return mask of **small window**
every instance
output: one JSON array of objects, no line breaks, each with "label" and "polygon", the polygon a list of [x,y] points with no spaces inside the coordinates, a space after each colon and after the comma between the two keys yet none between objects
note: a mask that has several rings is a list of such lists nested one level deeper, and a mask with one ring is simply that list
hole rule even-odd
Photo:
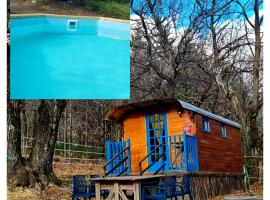
[{"label": "small window", "polygon": [[221,128],[222,132],[221,137],[223,138],[227,138],[226,126],[225,128],[224,124],[221,124]]},{"label": "small window", "polygon": [[203,131],[207,133],[210,133],[210,127],[209,122],[209,118],[205,116],[203,116]]}]

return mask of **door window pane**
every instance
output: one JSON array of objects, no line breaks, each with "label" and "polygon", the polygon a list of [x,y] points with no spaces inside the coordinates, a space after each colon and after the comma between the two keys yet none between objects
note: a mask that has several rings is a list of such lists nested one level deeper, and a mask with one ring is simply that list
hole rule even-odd
[{"label": "door window pane", "polygon": [[[165,155],[164,157],[162,157],[159,159],[160,161],[165,159],[166,161],[166,144],[165,146],[166,141],[165,132],[165,114],[161,113],[159,113],[157,114],[150,115],[148,116],[148,120],[149,126],[148,124],[149,129],[148,131],[150,139],[150,150],[156,149],[151,156],[151,161],[154,162],[160,155],[164,153]],[[161,144],[165,144],[159,147],[157,146]]]}]

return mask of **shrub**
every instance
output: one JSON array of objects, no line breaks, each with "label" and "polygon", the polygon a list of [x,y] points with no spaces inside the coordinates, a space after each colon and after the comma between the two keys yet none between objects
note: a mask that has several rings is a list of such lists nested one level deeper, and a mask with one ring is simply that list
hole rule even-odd
[{"label": "shrub", "polygon": [[[112,1],[106,0],[102,0],[98,1],[94,0],[82,0],[83,1],[83,5],[88,9],[92,11],[96,11],[97,12],[104,16],[109,17],[114,17],[124,19],[129,19],[130,13],[129,14],[130,8],[129,1],[123,0],[116,0]],[[81,0],[76,0],[76,1],[80,1]]]},{"label": "shrub", "polygon": [[129,4],[125,3],[126,4],[120,3],[118,3],[113,1],[109,2],[109,1],[107,2],[102,2],[101,4],[100,11],[102,15],[110,17],[113,17],[125,19],[129,19],[130,13]]}]

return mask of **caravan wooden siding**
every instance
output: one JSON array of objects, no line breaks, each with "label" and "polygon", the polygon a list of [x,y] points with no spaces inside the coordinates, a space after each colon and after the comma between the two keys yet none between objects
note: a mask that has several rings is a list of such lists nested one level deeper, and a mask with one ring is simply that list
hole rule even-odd
[{"label": "caravan wooden siding", "polygon": [[184,109],[181,113],[181,115],[179,115],[178,110],[180,108],[175,106],[170,108],[167,115],[168,123],[168,135],[178,135],[183,133],[184,131],[184,127],[188,127],[189,126],[191,127],[191,131],[186,133],[189,135],[194,135],[196,132],[196,127],[195,123],[191,120],[191,117],[188,111]]},{"label": "caravan wooden siding", "polygon": [[[144,114],[140,113],[135,113],[129,115],[125,118],[123,123],[124,127],[124,139],[130,139],[131,147],[131,172],[134,173],[138,173],[139,171],[139,161],[144,158],[147,154],[147,142],[146,137],[147,139],[146,132],[146,122]],[[143,164],[144,169],[148,164],[147,161],[146,160]]]},{"label": "caravan wooden siding", "polygon": [[210,129],[210,133],[203,132],[202,116],[200,114],[196,114],[195,119],[196,119],[196,123],[198,138],[199,170],[202,172],[218,172],[243,173],[243,157],[241,144],[241,140],[240,129],[228,125],[224,125],[226,129],[227,133],[227,138],[222,138],[221,135],[222,134],[221,127],[221,123],[215,120],[209,119]]}]

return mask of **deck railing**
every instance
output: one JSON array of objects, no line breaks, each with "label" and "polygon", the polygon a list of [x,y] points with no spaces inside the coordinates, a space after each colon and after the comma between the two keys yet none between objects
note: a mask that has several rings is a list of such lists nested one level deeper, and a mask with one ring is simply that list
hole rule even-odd
[{"label": "deck railing", "polygon": [[184,140],[185,142],[185,138],[184,134],[180,134],[182,135],[175,135],[169,136],[168,142],[169,142],[168,148],[169,152],[170,164],[170,169],[173,170],[184,170],[186,169],[185,162],[185,145]]},{"label": "deck railing", "polygon": [[184,132],[183,134],[177,135],[173,135],[169,136],[169,145],[168,145],[170,157],[170,166],[169,170],[178,170],[193,171],[197,171],[199,166],[198,165],[198,155],[197,140],[197,136],[192,136],[188,135]]},{"label": "deck railing", "polygon": [[127,174],[131,172],[130,146],[130,140],[126,140],[128,141],[107,141],[106,144],[106,158],[107,162],[104,166],[105,174],[105,176],[119,176],[125,174]]},{"label": "deck railing", "polygon": [[[198,155],[197,140],[197,136],[193,136],[187,135],[184,131],[184,133],[176,135],[172,135],[168,136],[168,140],[164,143],[160,144],[148,153],[139,163],[140,176],[142,175],[158,162],[162,160],[162,164],[159,164],[157,168],[153,168],[156,170],[152,174],[156,174],[162,171],[182,171],[198,171]],[[146,159],[155,154],[156,150],[160,149],[164,146],[166,146],[166,152],[162,152],[152,161],[143,169],[142,164]],[[148,161],[149,163],[149,158]]]},{"label": "deck railing", "polygon": [[[199,168],[198,163],[198,157],[197,136],[191,136],[183,133],[178,135],[171,135],[165,140],[166,142],[160,144],[153,149],[145,156],[139,161],[139,172],[141,176],[146,172],[150,171],[154,174],[167,171],[198,171]],[[125,141],[106,141],[106,156],[107,162],[104,167],[106,176],[118,176],[131,173],[131,169],[130,140]],[[143,167],[143,162],[147,162],[147,166]],[[161,138],[160,141],[164,141]]]}]

